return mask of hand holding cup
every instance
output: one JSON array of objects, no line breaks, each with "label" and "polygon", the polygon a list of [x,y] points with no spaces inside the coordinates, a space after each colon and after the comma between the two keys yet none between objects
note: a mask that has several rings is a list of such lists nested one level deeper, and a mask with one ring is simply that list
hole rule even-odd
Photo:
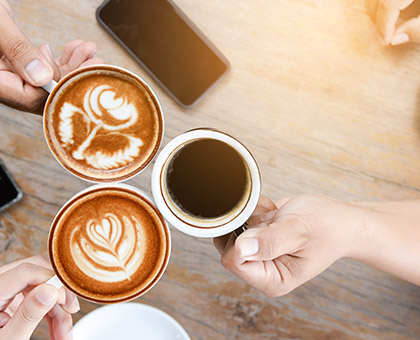
[{"label": "hand holding cup", "polygon": [[6,0],[0,0],[0,43],[0,102],[17,109],[34,113],[41,114],[47,94],[41,87],[53,79],[57,80],[75,69],[89,65],[103,63],[100,58],[94,58],[96,47],[95,43],[76,40],[71,42],[65,46],[61,57],[55,58],[49,44],[44,44],[36,48],[20,29],[15,21],[13,11]]},{"label": "hand holding cup", "polygon": [[40,256],[36,256],[14,262],[6,265],[0,268],[0,339],[26,340],[30,338],[33,331],[40,321],[45,318],[49,325],[51,338],[58,340],[68,340],[70,331],[72,327],[72,321],[71,314],[77,312],[80,308],[76,296],[72,293],[64,288],[58,289],[44,282],[54,274],[47,260]]}]

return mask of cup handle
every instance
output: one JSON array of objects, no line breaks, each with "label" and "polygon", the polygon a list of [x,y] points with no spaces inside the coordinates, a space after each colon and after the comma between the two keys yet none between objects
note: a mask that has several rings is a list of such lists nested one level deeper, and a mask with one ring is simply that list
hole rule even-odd
[{"label": "cup handle", "polygon": [[54,276],[47,281],[46,280],[45,284],[49,284],[53,286],[58,289],[59,289],[64,286],[62,282],[60,281],[56,275]]},{"label": "cup handle", "polygon": [[246,221],[242,226],[233,231],[233,235],[234,233],[235,237],[237,237],[243,233],[244,231],[248,229],[248,224]]},{"label": "cup handle", "polygon": [[50,82],[43,86],[42,87],[43,89],[49,93],[51,93],[53,89],[57,84],[57,82],[53,80],[50,81]]}]

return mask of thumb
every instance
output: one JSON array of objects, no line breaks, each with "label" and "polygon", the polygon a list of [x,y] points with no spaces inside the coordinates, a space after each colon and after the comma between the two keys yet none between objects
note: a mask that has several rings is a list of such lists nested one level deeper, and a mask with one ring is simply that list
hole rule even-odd
[{"label": "thumb", "polygon": [[279,218],[273,223],[269,225],[266,224],[260,227],[255,228],[251,228],[242,233],[236,240],[235,247],[242,258],[248,261],[272,260],[286,254],[292,254],[301,249],[305,242],[306,238],[306,228],[297,218],[284,216]]},{"label": "thumb", "polygon": [[21,303],[13,316],[1,331],[1,335],[5,335],[4,339],[25,340],[30,339],[31,335],[38,324],[49,311],[50,311],[57,301],[58,297],[58,292],[56,288],[47,284],[43,284],[33,289],[25,298]]},{"label": "thumb", "polygon": [[393,45],[398,45],[409,42],[416,42],[416,43],[420,42],[420,16],[409,20],[400,25],[396,30],[392,38],[391,43]]},{"label": "thumb", "polygon": [[0,55],[3,54],[14,68],[14,69],[25,81],[34,86],[41,86],[46,84],[53,78],[53,69],[44,56],[38,49],[34,47],[30,41],[26,37],[19,28],[4,6],[0,6]]}]

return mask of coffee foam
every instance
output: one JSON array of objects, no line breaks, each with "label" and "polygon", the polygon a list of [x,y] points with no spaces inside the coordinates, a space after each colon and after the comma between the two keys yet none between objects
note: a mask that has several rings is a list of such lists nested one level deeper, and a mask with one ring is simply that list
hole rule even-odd
[{"label": "coffee foam", "polygon": [[158,211],[145,199],[126,189],[118,189],[102,188],[83,194],[67,203],[54,220],[50,233],[49,246],[50,259],[57,274],[66,286],[75,293],[89,300],[105,303],[119,302],[129,300],[149,289],[160,276],[165,267],[169,257],[169,236],[162,217]]},{"label": "coffee foam", "polygon": [[73,173],[85,179],[96,181],[109,181],[122,180],[139,171],[150,162],[157,151],[163,134],[163,123],[159,105],[150,90],[127,72],[104,65],[97,65],[89,70],[80,70],[58,85],[51,95],[52,99],[47,102],[44,123],[48,143],[55,156],[64,167]]}]

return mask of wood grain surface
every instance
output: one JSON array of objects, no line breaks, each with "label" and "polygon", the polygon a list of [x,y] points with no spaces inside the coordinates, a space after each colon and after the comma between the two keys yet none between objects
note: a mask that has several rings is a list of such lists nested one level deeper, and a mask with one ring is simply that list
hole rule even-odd
[{"label": "wood grain surface", "polygon": [[[230,73],[193,109],[181,109],[122,48],[100,27],[95,18],[95,11],[102,0],[11,0],[18,24],[36,46],[49,41],[57,57],[67,42],[78,38],[97,43],[99,56],[106,62],[124,67],[144,77],[156,92],[163,106],[166,121],[164,143],[188,129],[205,126],[216,128],[236,136],[248,146],[258,161],[262,172],[263,194],[274,199],[304,193],[327,194],[344,200],[395,200],[420,198],[420,46],[410,45],[392,48],[381,46],[374,26],[367,15],[364,0],[305,0],[225,1],[175,0],[181,8],[228,58],[232,66]],[[148,293],[136,301],[162,309],[181,323],[193,339],[420,339],[420,288],[353,261],[341,260],[317,278],[284,297],[268,298],[224,270],[211,240],[193,238],[172,229],[173,247],[170,263],[162,280]],[[23,200],[0,214],[0,264],[36,254],[46,255],[46,240],[51,221],[62,204],[70,197],[89,184],[71,176],[55,161],[44,142],[41,117],[0,106],[0,155],[24,192]],[[144,172],[128,182],[150,193],[151,165]],[[73,317],[75,322],[98,305],[81,301],[82,310]],[[43,323],[32,336],[34,340],[48,340],[47,326]],[[418,0],[409,11],[419,14]]]}]

